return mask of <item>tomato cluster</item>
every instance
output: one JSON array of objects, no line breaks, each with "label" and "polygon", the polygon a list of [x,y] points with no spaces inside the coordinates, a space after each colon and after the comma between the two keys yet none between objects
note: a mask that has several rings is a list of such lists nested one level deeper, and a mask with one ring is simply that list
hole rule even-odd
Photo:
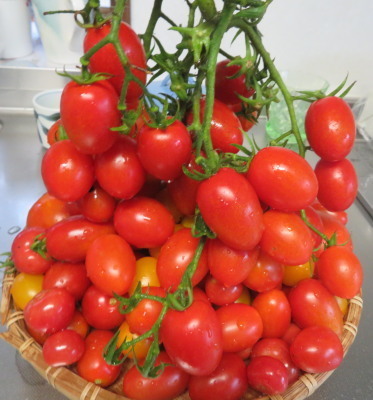
[{"label": "tomato cluster", "polygon": [[[29,209],[26,228],[14,239],[11,256],[18,273],[12,288],[13,303],[23,310],[28,331],[42,345],[45,361],[52,366],[76,366],[77,374],[105,388],[117,380],[122,366],[108,364],[103,351],[118,329],[117,346],[132,340],[135,344],[121,353],[141,366],[154,340],[159,340],[160,352],[154,364],[162,366],[157,377],[144,377],[134,365],[123,375],[123,394],[134,399],[171,399],[188,390],[191,399],[239,399],[248,388],[272,395],[283,392],[303,372],[324,372],[338,367],[344,357],[341,339],[345,307],[339,306],[360,292],[363,276],[361,265],[353,252],[345,212],[356,196],[356,179],[350,162],[345,158],[352,146],[354,132],[353,117],[342,99],[331,97],[316,101],[308,111],[306,128],[310,145],[321,158],[315,169],[295,151],[281,147],[264,147],[247,159],[247,173],[225,165],[203,180],[196,180],[182,171],[202,171],[194,152],[194,133],[187,129],[194,119],[193,112],[187,112],[184,120],[172,120],[165,128],[146,124],[145,112],[140,116],[133,137],[121,135],[114,129],[122,122],[117,106],[124,72],[110,47],[95,54],[89,67],[95,72],[108,72],[114,75],[110,79],[87,84],[71,82],[64,89],[61,101],[61,124],[68,138],[61,140],[53,130],[51,146],[44,155],[41,171],[47,192]],[[230,78],[238,71],[223,62],[217,70],[217,98],[214,103],[211,127],[212,144],[217,153],[237,153],[243,142],[242,126],[234,111],[240,102],[239,97],[253,94],[242,79]],[[194,260],[197,264],[191,280],[192,304],[181,310],[165,302],[177,293]],[[141,72],[145,65],[141,44],[124,23],[120,35],[123,48],[131,54],[130,46],[140,46],[131,62],[141,68],[135,70],[138,80],[146,79]],[[85,45],[87,50],[108,33],[108,25],[88,30]],[[192,228],[195,209],[212,234],[200,240]],[[127,104],[137,104],[142,93],[141,86],[133,81],[127,92]],[[123,310],[119,299],[139,295],[139,286],[144,298],[129,310]],[[161,318],[159,334],[143,337]],[[201,243],[205,243],[200,256],[194,259]],[[200,110],[203,119],[205,102],[202,98]],[[222,90],[229,78],[233,83]]]}]

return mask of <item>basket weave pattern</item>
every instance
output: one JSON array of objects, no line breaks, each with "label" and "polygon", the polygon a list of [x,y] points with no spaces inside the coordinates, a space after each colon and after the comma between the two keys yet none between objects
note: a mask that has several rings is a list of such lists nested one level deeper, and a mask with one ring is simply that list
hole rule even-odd
[{"label": "basket weave pattern", "polygon": [[[25,326],[23,312],[15,309],[11,297],[10,291],[16,274],[5,271],[0,309],[1,321],[7,327],[7,331],[0,334],[1,338],[16,348],[24,359],[28,361],[39,374],[47,380],[49,384],[68,398],[72,400],[129,400],[122,394],[120,377],[115,384],[107,388],[102,388],[85,380],[76,374],[73,369],[62,367],[57,368],[48,366],[44,360],[41,347],[29,334]],[[334,371],[329,372],[316,374],[305,373],[281,395],[261,396],[254,391],[248,390],[242,399],[247,400],[301,400],[309,397]],[[361,293],[349,301],[349,308],[346,316],[342,338],[342,343],[345,355],[356,337],[363,306]],[[187,400],[191,398],[185,393],[174,400]],[[128,369],[131,364],[129,362],[124,366],[124,370]]]}]

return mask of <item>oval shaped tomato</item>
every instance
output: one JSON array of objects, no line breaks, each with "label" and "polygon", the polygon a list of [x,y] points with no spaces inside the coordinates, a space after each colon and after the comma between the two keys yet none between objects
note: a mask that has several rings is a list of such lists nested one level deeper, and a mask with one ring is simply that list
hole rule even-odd
[{"label": "oval shaped tomato", "polygon": [[315,173],[312,168],[306,160],[294,151],[283,147],[270,146],[262,149],[256,153],[251,162],[247,173],[247,177],[257,194],[260,200],[272,208],[288,212],[297,211],[306,207],[312,204],[316,197],[318,189],[318,184]]},{"label": "oval shaped tomato", "polygon": [[70,140],[64,140],[56,143],[47,150],[42,160],[41,172],[44,183],[49,193],[57,198],[61,200],[70,202],[78,200],[86,194],[92,186],[95,179],[93,163],[91,156],[81,153]]},{"label": "oval shaped tomato", "polygon": [[[111,74],[109,81],[115,88],[118,93],[121,93],[122,88],[125,76],[125,71],[113,45],[107,44],[96,52],[90,59],[89,67],[90,71],[94,73],[105,72]],[[127,58],[129,63],[138,68],[131,68],[131,73],[135,75],[144,85],[146,81],[146,59],[143,47],[139,38],[133,29],[126,23],[121,21],[119,29],[119,41]],[[83,43],[85,53],[110,33],[111,23],[108,22],[97,28],[88,28]],[[126,103],[132,103],[136,102],[143,92],[142,88],[137,82],[131,81],[127,90]]]},{"label": "oval shaped tomato", "polygon": [[305,328],[314,325],[324,326],[330,328],[340,336],[343,330],[343,315],[334,296],[330,293],[320,281],[312,278],[300,281],[297,286],[293,287],[290,291],[288,297],[291,309],[293,321],[301,328]]},{"label": "oval shaped tomato", "polygon": [[31,299],[43,289],[43,284],[44,274],[28,274],[21,272],[15,276],[11,289],[11,293],[14,304],[22,310],[23,310]]},{"label": "oval shaped tomato", "polygon": [[192,148],[192,141],[189,133],[185,125],[180,120],[176,120],[164,129],[151,127],[147,125],[143,126],[138,135],[137,140],[138,146],[137,153],[142,164],[147,172],[158,179],[168,181],[176,178],[182,174],[182,167],[190,161]]},{"label": "oval shaped tomato", "polygon": [[114,143],[118,135],[112,128],[117,127],[121,125],[121,116],[120,112],[117,108],[119,98],[117,93],[109,82],[103,80],[88,84],[79,84],[74,81],[69,82],[64,88],[62,94],[60,104],[61,120],[68,137],[80,152],[88,154],[96,154],[101,153],[109,149]]},{"label": "oval shaped tomato", "polygon": [[202,216],[207,225],[214,231],[222,242],[231,247],[238,250],[251,250],[259,243],[264,229],[262,209],[255,191],[245,177],[232,169],[228,168],[222,168],[217,173],[201,183],[197,192],[197,202]]},{"label": "oval shaped tomato", "polygon": [[205,291],[210,302],[216,305],[226,305],[235,302],[239,298],[242,293],[243,289],[243,284],[238,284],[230,286],[226,286],[211,276],[210,276],[205,279]]},{"label": "oval shaped tomato", "polygon": [[89,220],[96,223],[100,223],[107,222],[112,219],[115,210],[116,204],[116,200],[109,194],[99,186],[94,186],[79,202],[79,207],[82,215]]},{"label": "oval shaped tomato", "polygon": [[335,162],[330,162],[323,160],[321,160],[316,164],[315,171],[319,184],[319,188],[317,198],[324,207],[331,211],[343,211],[350,207],[354,201],[356,197],[358,189],[358,178],[353,164],[347,159]]},{"label": "oval shaped tomato", "polygon": [[332,96],[320,99],[313,102],[306,113],[305,122],[305,129],[308,141],[315,153],[323,159],[329,161],[337,161],[341,160],[348,155],[352,148],[356,137],[356,129],[354,116],[348,104],[341,98]]},{"label": "oval shaped tomato", "polygon": [[89,247],[87,253],[85,262],[87,270],[87,274],[89,278],[96,287],[108,294],[114,293],[121,295],[127,293],[131,285],[135,275],[136,259],[133,251],[129,244],[121,237],[115,234],[106,234],[95,239]]},{"label": "oval shaped tomato", "polygon": [[157,273],[157,259],[153,257],[141,257],[136,260],[136,264],[135,275],[129,290],[129,294],[132,294],[135,290],[138,284],[140,283],[142,287],[147,287],[152,286],[159,287],[160,285],[159,279]]},{"label": "oval shaped tomato", "polygon": [[222,334],[220,324],[215,310],[205,301],[195,300],[190,307],[183,311],[169,310],[163,320],[161,327],[161,337],[166,351],[175,365],[192,375],[206,375],[215,370],[221,359],[223,351],[222,344]]}]

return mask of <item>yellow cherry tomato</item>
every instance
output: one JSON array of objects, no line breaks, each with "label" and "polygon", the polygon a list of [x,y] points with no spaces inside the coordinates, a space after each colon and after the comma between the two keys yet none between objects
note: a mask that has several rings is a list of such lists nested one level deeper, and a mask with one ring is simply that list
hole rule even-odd
[{"label": "yellow cherry tomato", "polygon": [[300,281],[304,279],[309,278],[313,276],[314,266],[314,262],[310,259],[309,261],[303,264],[294,266],[285,266],[284,269],[283,284],[289,286],[294,286]]},{"label": "yellow cherry tomato", "polygon": [[240,303],[248,305],[252,304],[251,303],[251,298],[249,289],[245,286],[244,286],[241,294],[237,300],[236,299],[235,303]]},{"label": "yellow cherry tomato", "polygon": [[23,273],[19,273],[15,278],[11,290],[11,294],[13,298],[14,304],[22,310],[23,310],[31,299],[38,293],[42,290],[43,280],[44,275],[35,275]]},{"label": "yellow cherry tomato", "polygon": [[192,227],[194,223],[194,216],[192,215],[190,216],[186,216],[182,219],[181,224],[183,227],[188,228],[192,228]]},{"label": "yellow cherry tomato", "polygon": [[141,287],[154,286],[159,287],[160,285],[159,278],[158,280],[156,265],[157,267],[157,259],[154,257],[141,257],[136,262],[136,270],[134,279],[129,291],[130,296],[134,292],[139,282],[141,282]]},{"label": "yellow cherry tomato", "polygon": [[[122,351],[122,353],[132,359],[136,357],[137,360],[141,360],[145,358],[152,342],[153,341],[149,338],[137,342],[134,346]],[[119,328],[119,331],[117,344],[118,348],[123,342],[128,342],[135,339],[139,336],[131,332],[130,331],[128,324],[125,320]]]},{"label": "yellow cherry tomato", "polygon": [[347,313],[349,307],[349,303],[348,299],[335,296],[335,297],[340,308],[342,312],[342,313],[344,317]]}]

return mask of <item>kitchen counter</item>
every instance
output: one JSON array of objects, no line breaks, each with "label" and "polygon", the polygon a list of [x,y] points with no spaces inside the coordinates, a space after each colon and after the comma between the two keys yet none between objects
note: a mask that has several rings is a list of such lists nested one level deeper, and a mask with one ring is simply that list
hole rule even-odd
[{"label": "kitchen counter", "polygon": [[[2,97],[0,92],[0,253],[8,251],[17,232],[24,226],[28,210],[35,200],[43,194],[45,190],[40,175],[40,165],[44,152],[39,142],[36,132],[36,124],[29,103],[17,109],[1,108]],[[314,400],[367,400],[373,398],[373,374],[371,364],[373,357],[372,335],[373,327],[373,269],[371,265],[373,257],[373,221],[358,199],[350,209],[348,227],[352,234],[356,253],[364,266],[365,280],[363,289],[364,307],[358,334],[356,339],[343,363],[333,374],[309,399]],[[4,342],[0,341],[0,360],[2,366],[0,377],[0,399],[31,400],[62,400],[66,398],[58,393],[40,377],[16,351]],[[357,141],[356,146],[367,146],[363,141]]]}]

